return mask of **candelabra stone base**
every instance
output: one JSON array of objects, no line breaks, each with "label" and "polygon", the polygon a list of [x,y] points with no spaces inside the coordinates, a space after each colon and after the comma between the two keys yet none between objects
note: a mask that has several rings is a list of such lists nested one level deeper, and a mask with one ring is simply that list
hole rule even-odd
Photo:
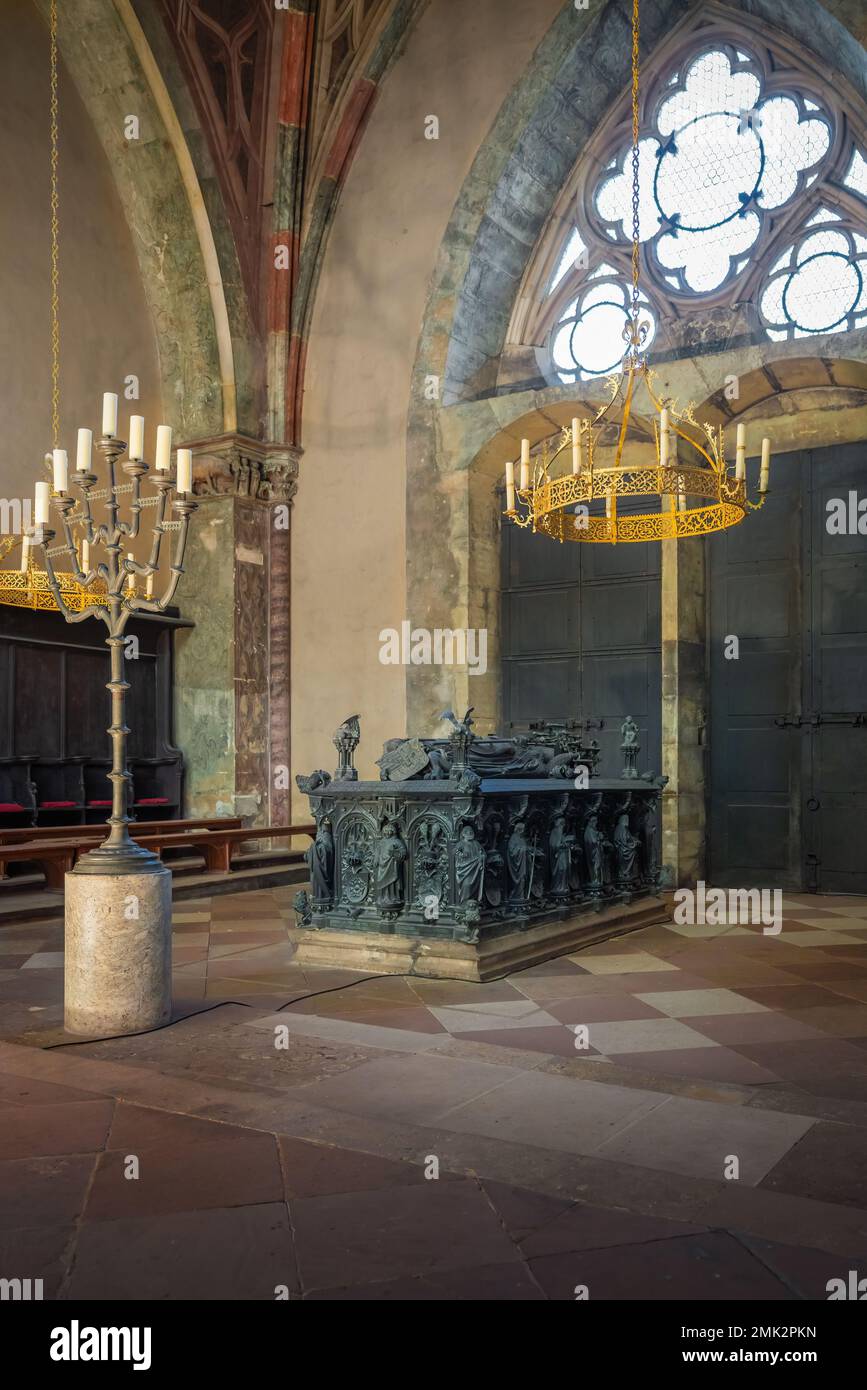
[{"label": "candelabra stone base", "polygon": [[169,1021],[171,1010],[171,872],[162,865],[156,872],[121,874],[67,873],[65,880],[65,1026],[68,1032],[90,1036],[124,1035],[152,1029]]}]

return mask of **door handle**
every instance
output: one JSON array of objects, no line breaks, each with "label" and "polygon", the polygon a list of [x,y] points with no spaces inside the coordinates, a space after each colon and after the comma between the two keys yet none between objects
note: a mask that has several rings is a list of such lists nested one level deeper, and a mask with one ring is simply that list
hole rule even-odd
[{"label": "door handle", "polygon": [[782,728],[789,726],[794,727],[800,727],[803,721],[800,715],[796,716],[792,715],[782,715],[774,717],[774,723],[777,727]]},{"label": "door handle", "polygon": [[820,801],[815,797],[809,797],[806,803],[806,806],[809,811],[814,812],[820,808]]}]

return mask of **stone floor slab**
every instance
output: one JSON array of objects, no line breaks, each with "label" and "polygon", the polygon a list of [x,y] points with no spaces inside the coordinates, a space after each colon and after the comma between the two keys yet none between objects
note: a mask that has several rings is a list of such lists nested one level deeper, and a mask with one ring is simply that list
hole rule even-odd
[{"label": "stone floor slab", "polygon": [[604,1157],[717,1181],[724,1181],[731,1156],[737,1157],[740,1183],[756,1186],[815,1123],[812,1119],[796,1115],[746,1109],[738,1106],[719,1106],[703,1101],[671,1097],[601,1144],[598,1151]]},{"label": "stone floor slab", "polygon": [[609,1085],[603,1082],[574,1080],[533,1073],[522,1074],[490,1091],[453,1108],[443,1110],[435,1119],[441,1127],[453,1131],[483,1135],[565,1153],[591,1154],[601,1147],[607,1139],[662,1104],[668,1097]]},{"label": "stone floor slab", "polygon": [[456,1269],[517,1263],[520,1256],[476,1182],[470,1179],[445,1183],[433,1181],[402,1188],[296,1200],[290,1203],[301,1282],[305,1291],[346,1287],[400,1278],[436,1275]]},{"label": "stone floor slab", "polygon": [[547,1256],[532,1260],[529,1267],[550,1300],[575,1300],[576,1289],[585,1289],[590,1300],[688,1300],[785,1300],[791,1297],[788,1289],[749,1251],[726,1233],[713,1232],[676,1240],[621,1246],[607,1249]]}]

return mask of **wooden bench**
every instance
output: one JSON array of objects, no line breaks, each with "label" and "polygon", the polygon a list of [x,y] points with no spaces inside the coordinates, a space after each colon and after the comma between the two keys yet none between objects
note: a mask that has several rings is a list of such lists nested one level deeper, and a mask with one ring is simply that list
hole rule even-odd
[{"label": "wooden bench", "polygon": [[190,846],[203,850],[207,872],[227,872],[231,869],[232,853],[235,845],[254,840],[266,840],[304,835],[315,837],[317,827],[312,823],[291,826],[272,826],[192,832],[184,835],[162,834],[151,836],[136,837],[140,844],[158,853],[167,848],[185,848]]},{"label": "wooden bench", "polygon": [[[292,826],[216,829],[191,829],[181,833],[135,834],[136,842],[158,854],[165,849],[202,849],[207,872],[227,872],[231,869],[232,852],[235,845],[254,840],[264,840],[304,835],[315,836],[316,828],[313,823]],[[36,863],[44,874],[47,887],[53,891],[63,891],[65,873],[71,871],[78,856],[93,847],[77,835],[63,840],[43,840],[3,846],[2,853],[4,860]],[[135,831],[139,832],[144,825],[135,825]]]},{"label": "wooden bench", "polygon": [[[56,826],[0,828],[0,845],[36,842],[44,840],[105,838],[110,831],[106,820],[91,824],[79,826]],[[213,817],[183,820],[173,819],[138,821],[130,822],[130,834],[180,833],[186,830],[221,829],[234,829],[243,827],[242,817]]]},{"label": "wooden bench", "polygon": [[48,841],[11,845],[3,847],[3,863],[22,861],[36,864],[44,874],[47,887],[53,891],[63,892],[65,873],[72,869],[80,846],[79,841]]},{"label": "wooden bench", "polygon": [[[9,855],[6,847],[23,845],[38,846],[56,843],[67,846],[79,843],[88,850],[108,836],[109,828],[105,821],[97,824],[75,827],[24,827],[0,829],[0,880],[6,879],[6,863],[10,860],[27,860],[27,855]],[[242,817],[218,817],[183,820],[144,821],[131,823],[130,832],[134,838],[147,834],[176,834],[212,829],[238,829],[242,827]],[[41,862],[36,855],[28,856],[36,862]]]}]

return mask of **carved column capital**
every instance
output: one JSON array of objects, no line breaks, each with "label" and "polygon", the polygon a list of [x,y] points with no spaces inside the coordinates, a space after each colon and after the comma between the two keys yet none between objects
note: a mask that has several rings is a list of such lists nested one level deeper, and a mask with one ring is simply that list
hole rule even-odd
[{"label": "carved column capital", "polygon": [[196,497],[205,498],[233,495],[257,501],[265,505],[291,504],[297,489],[298,465],[302,450],[298,447],[261,441],[238,433],[233,433],[185,442],[193,452],[193,490]]}]

